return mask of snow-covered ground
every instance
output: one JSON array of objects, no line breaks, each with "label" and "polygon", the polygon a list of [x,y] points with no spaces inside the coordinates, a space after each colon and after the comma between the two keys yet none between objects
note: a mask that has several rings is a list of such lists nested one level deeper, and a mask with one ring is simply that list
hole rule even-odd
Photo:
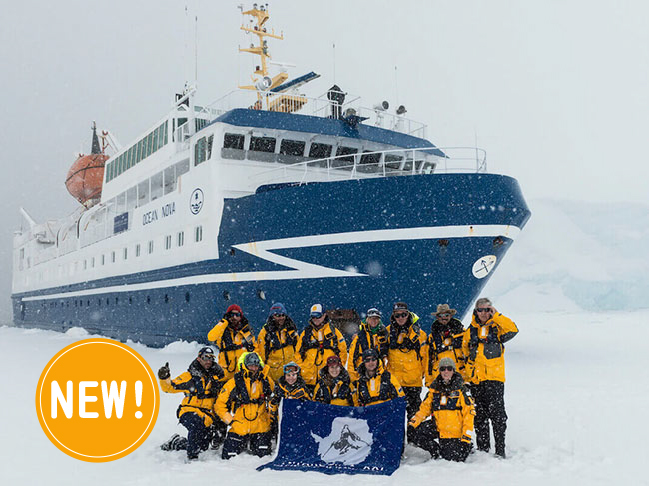
[{"label": "snow-covered ground", "polygon": [[[648,483],[648,244],[647,207],[596,208],[552,201],[531,202],[533,217],[485,290],[499,310],[515,320],[521,333],[506,346],[506,405],[509,417],[507,437],[508,460],[502,461],[483,453],[474,453],[465,464],[427,460],[428,454],[408,446],[402,466],[390,477],[354,476],[355,484],[450,484],[460,481],[484,485],[632,485]],[[161,452],[158,446],[174,432],[185,433],[174,417],[180,396],[162,394],[158,421],[148,440],[132,455],[106,464],[85,463],[66,456],[51,444],[39,426],[34,405],[36,385],[43,367],[56,352],[72,342],[88,337],[83,330],[72,330],[65,334],[0,326],[0,369],[4,378],[4,398],[0,403],[0,459],[0,485],[123,485],[241,484],[252,481],[258,484],[322,484],[351,479],[299,472],[255,471],[256,466],[269,460],[243,455],[225,463],[215,452],[206,452],[197,463],[185,464],[183,452]],[[173,373],[180,374],[195,355],[201,344],[177,342],[159,350],[130,343],[155,370],[168,360]],[[611,225],[603,228],[603,211],[610,211]]]}]

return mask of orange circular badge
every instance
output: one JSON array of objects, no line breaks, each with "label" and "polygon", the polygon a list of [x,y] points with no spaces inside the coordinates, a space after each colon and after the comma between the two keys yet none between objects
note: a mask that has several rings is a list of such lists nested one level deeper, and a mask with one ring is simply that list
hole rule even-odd
[{"label": "orange circular badge", "polygon": [[51,359],[41,374],[36,390],[36,408],[39,421],[43,430],[52,443],[63,452],[77,459],[90,462],[107,462],[126,456],[142,444],[153,429],[159,411],[159,395],[156,377],[146,361],[130,347],[113,340],[96,338],[79,341],[64,348]]}]

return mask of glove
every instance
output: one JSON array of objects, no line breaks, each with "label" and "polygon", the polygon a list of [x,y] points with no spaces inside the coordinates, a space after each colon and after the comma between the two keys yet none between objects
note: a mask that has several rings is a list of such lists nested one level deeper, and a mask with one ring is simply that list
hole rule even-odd
[{"label": "glove", "polygon": [[419,425],[419,423],[414,419],[416,418],[412,418],[408,423],[408,427],[410,427],[414,429],[418,427]]},{"label": "glove", "polygon": [[158,378],[161,380],[165,380],[169,378],[170,378],[170,372],[169,365],[168,361],[165,365],[158,370]]}]

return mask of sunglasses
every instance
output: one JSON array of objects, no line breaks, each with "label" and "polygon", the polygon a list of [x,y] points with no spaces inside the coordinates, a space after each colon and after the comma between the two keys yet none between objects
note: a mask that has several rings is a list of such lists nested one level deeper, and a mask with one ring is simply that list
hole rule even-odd
[{"label": "sunglasses", "polygon": [[205,354],[201,356],[201,359],[205,360],[209,360],[214,361],[215,359],[215,355],[211,354]]},{"label": "sunglasses", "polygon": [[454,369],[453,367],[449,366],[443,366],[439,368],[439,371],[443,372],[444,371],[453,371]]},{"label": "sunglasses", "polygon": [[283,317],[286,315],[282,313],[275,313],[274,312],[273,317]]},{"label": "sunglasses", "polygon": [[319,319],[323,317],[325,315],[323,314],[313,314],[310,316],[314,319]]},{"label": "sunglasses", "polygon": [[450,317],[450,314],[446,313],[445,314],[441,314],[437,317],[439,317],[443,318]]},{"label": "sunglasses", "polygon": [[401,318],[409,316],[408,315],[408,313],[397,313],[393,315],[397,318]]},{"label": "sunglasses", "polygon": [[489,308],[477,308],[476,311],[479,312],[490,312],[491,309]]},{"label": "sunglasses", "polygon": [[241,313],[237,312],[231,312],[230,315],[234,317],[241,317]]},{"label": "sunglasses", "polygon": [[375,361],[377,361],[377,359],[373,357],[368,357],[364,359],[364,362]]}]

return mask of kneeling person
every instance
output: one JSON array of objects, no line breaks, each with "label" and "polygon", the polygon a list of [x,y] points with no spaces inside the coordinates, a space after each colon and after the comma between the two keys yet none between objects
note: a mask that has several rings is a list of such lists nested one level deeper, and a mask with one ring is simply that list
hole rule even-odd
[{"label": "kneeling person", "polygon": [[271,453],[271,448],[269,402],[271,398],[274,385],[273,381],[267,376],[268,368],[264,370],[259,356],[254,351],[245,355],[242,361],[241,369],[225,384],[215,403],[215,410],[218,415],[229,427],[222,451],[222,459],[228,459],[239,454],[248,446],[253,454],[261,457]]},{"label": "kneeling person", "polygon": [[185,396],[177,411],[177,416],[181,424],[187,428],[188,432],[187,440],[175,433],[170,440],[160,447],[164,450],[187,450],[187,456],[189,460],[197,459],[200,452],[207,450],[211,440],[216,436],[217,440],[225,435],[225,426],[215,414],[213,409],[215,401],[223,384],[224,370],[216,363],[213,349],[209,347],[203,347],[199,352],[198,356],[190,365],[187,371],[172,380],[168,363],[159,369],[158,373],[161,389],[168,393],[184,393]]},{"label": "kneeling person", "polygon": [[[433,457],[440,455],[443,459],[460,462],[464,462],[471,450],[471,437],[474,426],[474,404],[462,377],[456,370],[454,360],[445,356],[439,363],[439,374],[431,384],[426,397],[418,411],[408,424],[416,430],[412,434],[414,444],[430,452]],[[439,438],[439,447],[435,442],[435,438]],[[432,420],[424,422],[431,415]]]}]

